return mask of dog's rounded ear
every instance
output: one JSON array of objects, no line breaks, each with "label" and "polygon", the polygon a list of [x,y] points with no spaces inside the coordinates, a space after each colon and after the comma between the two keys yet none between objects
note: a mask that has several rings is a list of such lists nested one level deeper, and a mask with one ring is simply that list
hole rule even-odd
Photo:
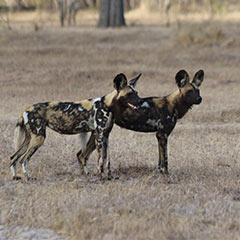
[{"label": "dog's rounded ear", "polygon": [[188,82],[189,84],[189,81],[190,79],[188,74],[185,70],[181,70],[176,74],[175,79],[177,84],[179,88],[180,88],[184,87]]},{"label": "dog's rounded ear", "polygon": [[193,81],[192,79],[192,83],[197,87],[201,87],[200,86],[204,78],[204,71],[203,70],[199,70],[194,76]]},{"label": "dog's rounded ear", "polygon": [[115,77],[113,81],[114,85],[114,87],[118,92],[123,89],[123,88],[127,86],[127,80],[126,76],[122,73],[119,74]]},{"label": "dog's rounded ear", "polygon": [[139,75],[129,81],[129,85],[135,88],[135,87],[137,83],[137,82],[141,76],[142,74],[141,72]]}]

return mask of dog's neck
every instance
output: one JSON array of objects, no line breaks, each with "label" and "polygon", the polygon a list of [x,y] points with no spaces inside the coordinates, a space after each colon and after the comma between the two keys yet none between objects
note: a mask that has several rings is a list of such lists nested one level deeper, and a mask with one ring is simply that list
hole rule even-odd
[{"label": "dog's neck", "polygon": [[178,89],[171,94],[166,97],[166,98],[169,103],[170,107],[170,111],[171,115],[176,117],[176,119],[180,119],[187,113],[190,108],[191,110],[191,105],[188,105],[184,100],[183,94],[182,93],[180,89]]},{"label": "dog's neck", "polygon": [[110,93],[104,96],[105,100],[104,102],[107,107],[111,107],[113,100],[118,94],[119,93],[115,90]]}]

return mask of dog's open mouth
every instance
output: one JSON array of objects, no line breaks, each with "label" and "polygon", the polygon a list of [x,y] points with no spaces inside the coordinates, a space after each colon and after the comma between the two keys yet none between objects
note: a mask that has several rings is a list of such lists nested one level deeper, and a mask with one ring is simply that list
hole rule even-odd
[{"label": "dog's open mouth", "polygon": [[138,107],[130,103],[127,103],[130,108],[134,109],[138,109]]}]

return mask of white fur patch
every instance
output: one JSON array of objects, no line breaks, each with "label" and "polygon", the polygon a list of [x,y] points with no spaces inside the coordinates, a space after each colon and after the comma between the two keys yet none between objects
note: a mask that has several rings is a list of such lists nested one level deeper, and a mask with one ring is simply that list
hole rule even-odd
[{"label": "white fur patch", "polygon": [[101,98],[97,98],[93,99],[93,101],[94,103],[101,100]]},{"label": "white fur patch", "polygon": [[38,129],[36,126],[37,134],[39,134],[40,129],[41,131],[41,125]]},{"label": "white fur patch", "polygon": [[148,119],[146,123],[154,127],[157,127],[159,129],[163,129],[164,127],[160,120],[150,119]]},{"label": "white fur patch", "polygon": [[71,104],[69,104],[64,110],[64,111],[68,111],[71,106]]},{"label": "white fur patch", "polygon": [[180,84],[181,87],[184,87],[186,83],[186,79],[184,78],[185,79],[181,79]]},{"label": "white fur patch", "polygon": [[28,113],[26,112],[23,113],[24,124],[27,124],[28,122]]},{"label": "white fur patch", "polygon": [[196,79],[195,82],[195,86],[199,87],[200,86],[202,81],[198,79]]},{"label": "white fur patch", "polygon": [[156,120],[152,119],[148,119],[146,123],[152,126],[156,126],[157,124]]},{"label": "white fur patch", "polygon": [[158,122],[158,129],[164,129],[164,125],[162,124],[160,120]]},{"label": "white fur patch", "polygon": [[88,140],[88,134],[85,132],[83,132],[79,134],[80,147],[82,151],[83,149],[85,152]]},{"label": "white fur patch", "polygon": [[16,175],[16,164],[15,166],[11,166],[10,168],[13,176],[14,178]]},{"label": "white fur patch", "polygon": [[150,104],[149,106],[148,102],[144,101],[144,103],[140,106],[143,107],[150,108]]},{"label": "white fur patch", "polygon": [[78,112],[79,110],[80,112],[84,110],[80,105],[78,108]]},{"label": "white fur patch", "polygon": [[27,169],[26,164],[27,163],[22,163],[22,169],[26,176],[29,178],[31,177],[30,174]]}]

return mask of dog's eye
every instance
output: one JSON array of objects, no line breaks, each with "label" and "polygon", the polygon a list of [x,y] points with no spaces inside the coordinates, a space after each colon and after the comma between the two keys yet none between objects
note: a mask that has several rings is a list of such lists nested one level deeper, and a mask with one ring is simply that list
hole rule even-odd
[{"label": "dog's eye", "polygon": [[193,92],[194,91],[188,91],[186,94],[186,96],[191,96]]}]

